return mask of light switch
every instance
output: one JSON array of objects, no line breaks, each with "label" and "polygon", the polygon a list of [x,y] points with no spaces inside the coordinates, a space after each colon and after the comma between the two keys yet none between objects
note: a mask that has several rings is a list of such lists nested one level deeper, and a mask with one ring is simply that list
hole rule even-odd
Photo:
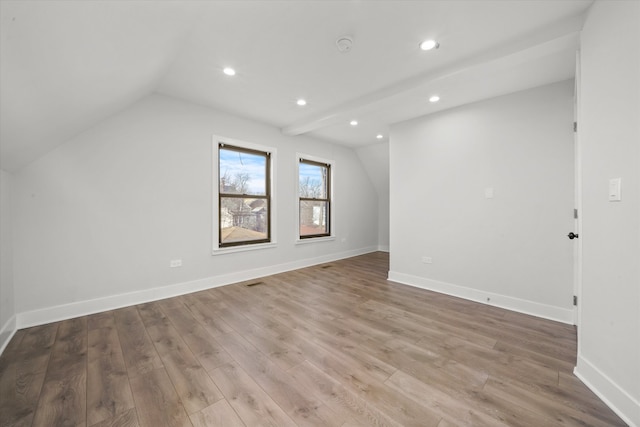
[{"label": "light switch", "polygon": [[617,201],[621,201],[621,178],[617,178],[613,179],[609,179],[609,200],[610,202]]},{"label": "light switch", "polygon": [[494,191],[493,187],[488,187],[486,188],[485,189],[485,198],[490,199],[494,197]]}]

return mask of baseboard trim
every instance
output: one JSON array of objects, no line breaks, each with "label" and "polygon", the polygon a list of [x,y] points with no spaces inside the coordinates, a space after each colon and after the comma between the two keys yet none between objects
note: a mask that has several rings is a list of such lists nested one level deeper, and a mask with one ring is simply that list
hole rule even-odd
[{"label": "baseboard trim", "polygon": [[389,271],[388,280],[449,295],[488,305],[494,306],[517,312],[568,324],[574,324],[574,319],[573,310],[543,304],[499,294],[488,292],[452,284],[393,271]]},{"label": "baseboard trim", "polygon": [[2,354],[8,344],[11,340],[15,334],[17,330],[16,315],[13,316],[7,320],[0,330],[0,355]]},{"label": "baseboard trim", "polygon": [[377,246],[347,251],[289,262],[276,265],[237,272],[181,283],[139,291],[61,305],[20,313],[16,315],[17,328],[19,329],[77,317],[159,300],[258,278],[293,270],[373,252],[378,250]]},{"label": "baseboard trim", "polygon": [[390,253],[390,249],[388,245],[379,245],[378,247],[378,251]]},{"label": "baseboard trim", "polygon": [[640,427],[640,402],[634,398],[583,356],[578,354],[577,364],[574,370],[574,374],[623,420],[631,427]]}]

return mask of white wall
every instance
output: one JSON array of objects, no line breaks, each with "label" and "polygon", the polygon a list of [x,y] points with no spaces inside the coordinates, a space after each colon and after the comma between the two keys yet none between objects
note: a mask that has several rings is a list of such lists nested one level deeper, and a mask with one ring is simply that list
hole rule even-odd
[{"label": "white wall", "polygon": [[378,246],[381,251],[389,251],[389,202],[390,198],[389,187],[389,143],[382,143],[358,148],[356,151],[364,167],[378,194]]},{"label": "white wall", "polygon": [[[231,282],[377,249],[377,196],[354,150],[308,138],[283,136],[278,129],[155,94],[71,140],[15,174],[15,240],[14,244],[16,297],[19,327],[65,317]],[[276,193],[277,248],[212,256],[212,138],[215,134],[277,148]],[[334,177],[335,241],[295,245],[296,173],[296,151],[335,160]],[[183,268],[169,268],[170,259],[183,259]]]},{"label": "white wall", "polygon": [[[579,134],[582,156],[582,229],[583,261],[577,374],[631,425],[640,426],[640,147],[640,3],[634,1],[618,2],[602,1],[594,4],[587,17],[581,37],[581,71],[579,99]],[[608,202],[608,183],[610,178],[622,178],[622,202]]]},{"label": "white wall", "polygon": [[11,202],[11,174],[3,170],[0,170],[0,353],[8,342],[15,329],[15,309],[14,298],[13,265],[12,225]]},{"label": "white wall", "polygon": [[[468,105],[412,120],[392,127],[390,147],[391,229],[391,264],[390,279],[463,297],[496,305],[566,322],[572,323],[573,262],[572,243],[565,235],[573,229],[573,80],[558,83]],[[493,188],[495,198],[485,199],[486,188]],[[422,263],[422,256],[432,257],[432,264]]]}]

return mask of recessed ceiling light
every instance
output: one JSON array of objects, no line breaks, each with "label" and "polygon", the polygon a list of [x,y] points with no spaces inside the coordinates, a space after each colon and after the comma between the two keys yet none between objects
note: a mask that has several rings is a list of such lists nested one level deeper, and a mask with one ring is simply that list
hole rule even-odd
[{"label": "recessed ceiling light", "polygon": [[296,102],[297,105],[300,106],[305,106],[307,103],[307,101],[303,99],[298,99]]},{"label": "recessed ceiling light", "polygon": [[439,101],[440,99],[440,97],[438,95],[434,95],[430,97],[429,100],[431,103],[435,103]]},{"label": "recessed ceiling light", "polygon": [[383,135],[381,134],[379,134],[375,137],[378,139],[382,139],[383,137]]},{"label": "recessed ceiling light", "polygon": [[229,67],[227,67],[223,69],[224,74],[228,75],[229,76],[233,76],[237,73],[236,72],[233,68]]},{"label": "recessed ceiling light", "polygon": [[356,126],[358,125],[358,121],[354,120],[351,120],[350,123],[351,126]]},{"label": "recessed ceiling light", "polygon": [[436,49],[439,47],[439,43],[434,40],[433,40],[429,39],[431,40],[426,40],[421,43],[420,46],[421,49],[426,51],[434,49]]}]

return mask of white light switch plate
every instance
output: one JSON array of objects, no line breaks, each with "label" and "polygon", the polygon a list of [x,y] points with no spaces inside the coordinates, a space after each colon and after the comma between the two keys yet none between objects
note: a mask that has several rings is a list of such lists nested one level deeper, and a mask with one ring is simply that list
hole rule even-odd
[{"label": "white light switch plate", "polygon": [[490,199],[494,197],[494,191],[493,187],[488,187],[486,188],[485,189],[485,198]]},{"label": "white light switch plate", "polygon": [[617,201],[621,201],[621,178],[617,178],[613,179],[609,179],[609,200],[610,202]]}]

